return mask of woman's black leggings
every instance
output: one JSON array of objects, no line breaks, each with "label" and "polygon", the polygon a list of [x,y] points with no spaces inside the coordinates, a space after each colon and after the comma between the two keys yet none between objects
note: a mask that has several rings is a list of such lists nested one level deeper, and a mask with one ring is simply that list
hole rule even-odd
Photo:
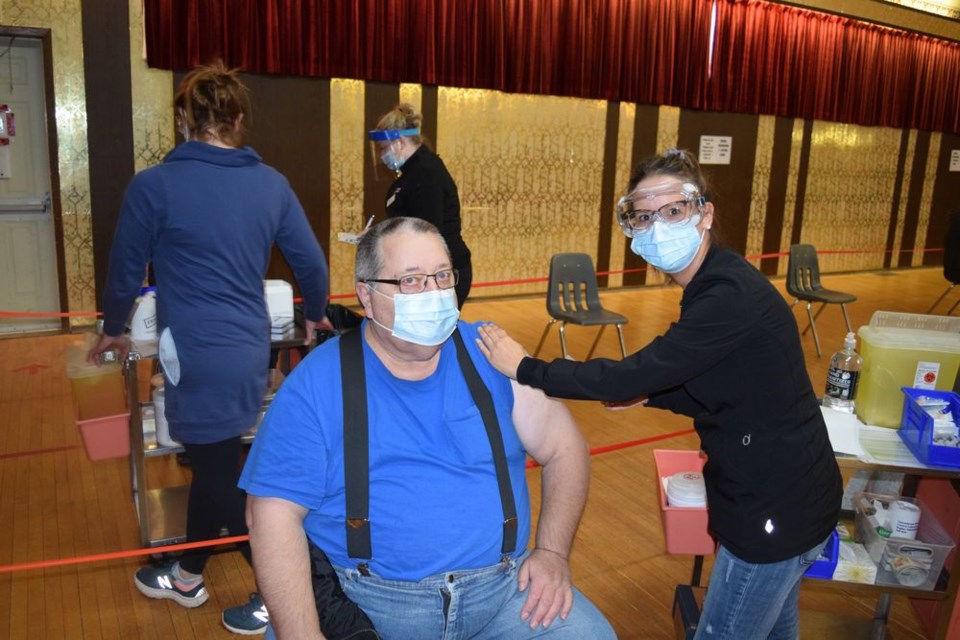
[{"label": "woman's black leggings", "polygon": [[[186,539],[188,543],[219,538],[225,527],[231,536],[243,535],[247,533],[245,518],[246,493],[237,486],[241,470],[241,439],[239,436],[225,441],[207,444],[184,444],[192,470],[193,476],[189,491]],[[188,552],[180,560],[181,568],[192,573],[201,574],[211,552],[211,548],[206,547]],[[237,546],[252,567],[251,552],[248,542]]]}]

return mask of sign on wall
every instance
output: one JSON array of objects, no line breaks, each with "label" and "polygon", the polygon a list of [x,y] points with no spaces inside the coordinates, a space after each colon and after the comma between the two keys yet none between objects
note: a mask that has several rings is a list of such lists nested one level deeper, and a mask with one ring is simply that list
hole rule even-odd
[{"label": "sign on wall", "polygon": [[949,167],[949,172],[960,172],[960,149],[952,149],[951,152]]},{"label": "sign on wall", "polygon": [[732,136],[709,136],[705,135],[700,137],[700,144],[698,157],[700,164],[723,165],[729,165],[731,161],[732,149]]}]

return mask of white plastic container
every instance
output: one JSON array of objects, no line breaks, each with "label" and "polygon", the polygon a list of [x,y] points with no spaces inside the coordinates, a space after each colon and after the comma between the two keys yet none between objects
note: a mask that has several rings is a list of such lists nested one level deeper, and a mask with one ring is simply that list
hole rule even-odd
[{"label": "white plastic container", "polygon": [[269,315],[272,320],[280,318],[288,318],[292,321],[294,314],[293,291],[291,284],[283,280],[264,280],[264,284],[265,298]]},{"label": "white plastic container", "polygon": [[688,507],[703,508],[707,507],[705,486],[702,473],[693,471],[683,471],[668,477],[666,491],[668,505],[674,507]]},{"label": "white plastic container", "polygon": [[135,309],[130,324],[130,336],[133,341],[144,342],[157,340],[157,320],[155,288],[149,287],[141,291],[141,295],[137,299]]},{"label": "white plastic container", "polygon": [[157,442],[159,446],[172,447],[179,446],[179,443],[170,437],[168,423],[165,414],[164,386],[159,386],[154,389],[153,396]]}]

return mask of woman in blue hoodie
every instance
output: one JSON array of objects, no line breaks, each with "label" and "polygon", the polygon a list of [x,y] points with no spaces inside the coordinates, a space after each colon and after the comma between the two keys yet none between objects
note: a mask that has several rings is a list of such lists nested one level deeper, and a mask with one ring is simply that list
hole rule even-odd
[{"label": "woman in blue hoodie", "polygon": [[[182,81],[175,96],[176,122],[185,142],[173,149],[161,164],[137,174],[126,191],[112,246],[103,304],[103,335],[89,358],[116,348],[124,358],[129,347],[123,329],[149,262],[156,278],[161,360],[165,374],[165,413],[172,437],[183,444],[193,468],[187,518],[187,541],[215,539],[224,527],[233,535],[245,534],[245,494],[237,487],[241,458],[241,436],[255,425],[265,396],[270,350],[270,323],[264,297],[263,281],[275,242],[294,271],[303,296],[308,337],[318,325],[329,329],[326,314],[328,271],[325,256],[290,185],[280,173],[263,163],[253,148],[241,146],[250,108],[246,89],[235,72],[218,63],[192,70]],[[160,568],[145,567],[136,572],[135,585],[146,596],[173,600],[186,607],[200,606],[208,597],[201,574],[210,553],[202,549]],[[248,604],[223,611],[223,623],[234,632],[255,633],[266,627],[266,611],[257,595]],[[244,545],[241,552],[250,561],[249,547]]]}]

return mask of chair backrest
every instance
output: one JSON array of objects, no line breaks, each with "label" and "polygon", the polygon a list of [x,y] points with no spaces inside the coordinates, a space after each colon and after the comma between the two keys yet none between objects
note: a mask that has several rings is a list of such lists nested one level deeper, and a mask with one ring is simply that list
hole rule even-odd
[{"label": "chair backrest", "polygon": [[795,296],[803,293],[817,290],[822,288],[816,250],[811,244],[796,244],[791,246],[789,254],[787,280],[787,292]]},{"label": "chair backrest", "polygon": [[559,313],[569,313],[584,312],[600,306],[596,273],[591,257],[584,253],[563,253],[554,255],[551,259],[547,300],[547,311],[553,318]]}]

